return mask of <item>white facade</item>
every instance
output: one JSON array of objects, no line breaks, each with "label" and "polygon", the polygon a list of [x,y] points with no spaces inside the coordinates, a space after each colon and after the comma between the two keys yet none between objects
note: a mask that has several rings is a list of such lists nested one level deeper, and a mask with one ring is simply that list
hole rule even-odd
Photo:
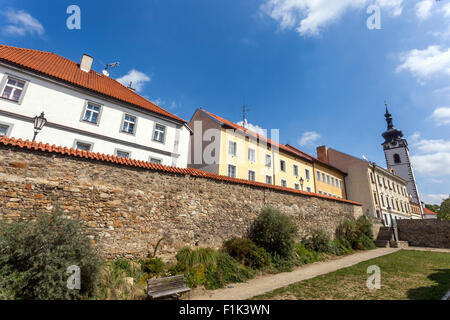
[{"label": "white facade", "polygon": [[[91,152],[126,156],[136,160],[160,162],[165,165],[185,168],[187,164],[190,132],[186,124],[153,112],[80,88],[2,63],[0,63],[0,132],[10,137],[32,140],[34,131],[33,118],[44,112],[48,122],[37,136],[35,141],[71,148],[86,146]],[[14,97],[10,94],[11,90],[8,86],[8,79],[18,80],[23,86],[21,95],[17,102],[9,99]],[[98,111],[97,118],[91,113],[86,114],[87,105],[94,106]],[[155,140],[155,129],[159,129],[156,138],[160,138],[161,142]],[[124,119],[128,119],[132,121],[124,125]]]}]

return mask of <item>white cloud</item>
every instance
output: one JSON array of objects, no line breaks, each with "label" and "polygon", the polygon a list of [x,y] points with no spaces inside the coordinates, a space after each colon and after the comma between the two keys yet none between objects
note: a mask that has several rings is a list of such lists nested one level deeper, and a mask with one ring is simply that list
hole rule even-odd
[{"label": "white cloud", "polygon": [[141,91],[143,88],[146,82],[150,82],[151,78],[145,74],[141,72],[134,69],[132,69],[125,75],[117,79],[117,81],[126,86],[130,86],[130,82],[132,83],[132,87],[136,89],[137,91]]},{"label": "white cloud", "polygon": [[415,9],[417,17],[421,20],[423,20],[428,19],[431,15],[431,10],[434,4],[435,0],[423,0],[416,4]]},{"label": "white cloud", "polygon": [[243,121],[239,121],[241,122],[237,122],[237,124],[246,128],[254,132],[264,136],[267,137],[267,130],[266,130],[261,127],[260,126],[249,123],[246,120],[245,125],[243,125]]},{"label": "white cloud", "polygon": [[316,36],[320,34],[321,29],[342,17],[349,9],[361,9],[366,5],[374,3],[387,10],[394,16],[399,16],[402,12],[402,6],[403,0],[308,0],[266,0],[261,7],[261,11],[277,21],[280,25],[281,29],[289,29],[296,28],[297,32],[304,36]]},{"label": "white cloud", "polygon": [[450,175],[450,142],[442,139],[420,139],[420,134],[416,132],[416,138],[410,142],[412,142],[412,150],[417,151],[417,153],[411,157],[411,160],[415,170],[419,173],[424,175],[438,177],[446,176]]},{"label": "white cloud", "polygon": [[17,11],[13,9],[1,13],[6,17],[7,24],[3,29],[3,33],[10,35],[16,35],[23,36],[27,34],[27,33],[31,34],[44,35],[45,30],[41,23],[35,18],[28,13],[22,10]]},{"label": "white cloud", "polygon": [[450,48],[441,50],[440,46],[430,46],[425,50],[414,49],[406,53],[400,54],[400,59],[404,62],[397,67],[397,72],[404,70],[410,71],[414,75],[420,79],[425,79],[437,74],[443,74],[450,75]]},{"label": "white cloud", "polygon": [[419,151],[423,153],[429,153],[446,152],[450,153],[450,141],[448,141],[441,139],[421,139],[421,140],[413,144],[415,148]]},{"label": "white cloud", "polygon": [[301,137],[298,141],[298,143],[300,146],[304,146],[308,144],[312,144],[313,143],[321,137],[317,132],[311,131],[309,132],[304,132]]},{"label": "white cloud", "polygon": [[427,204],[435,204],[439,205],[441,204],[443,200],[447,199],[449,196],[449,194],[421,194],[422,201]]},{"label": "white cloud", "polygon": [[442,7],[441,12],[443,13],[444,17],[449,17],[450,15],[450,3],[447,3]]},{"label": "white cloud", "polygon": [[440,126],[450,124],[450,107],[440,107],[436,109],[435,109],[433,113],[430,118],[436,122],[436,125]]}]

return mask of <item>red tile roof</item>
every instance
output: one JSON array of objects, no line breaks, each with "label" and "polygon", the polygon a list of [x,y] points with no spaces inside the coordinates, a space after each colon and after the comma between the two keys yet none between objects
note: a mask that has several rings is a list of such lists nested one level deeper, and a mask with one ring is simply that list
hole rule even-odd
[{"label": "red tile roof", "polygon": [[423,207],[423,211],[424,215],[436,215],[436,213],[425,207]]},{"label": "red tile roof", "polygon": [[300,154],[287,147],[272,140],[266,137],[239,125],[236,124],[230,121],[212,113],[202,108],[200,108],[201,111],[213,118],[217,121],[223,124],[236,130],[242,131],[248,135],[252,136],[280,149],[293,155],[298,156],[308,161],[313,161],[312,157],[306,154],[307,153]]},{"label": "red tile roof", "polygon": [[165,110],[131,90],[115,80],[105,76],[91,69],[88,73],[81,70],[79,64],[58,55],[54,53],[15,47],[0,44],[0,60],[7,63],[71,84],[121,101],[185,123],[186,121],[176,116]]},{"label": "red tile roof", "polygon": [[3,135],[0,139],[0,146],[7,146],[24,149],[53,153],[81,158],[94,160],[141,168],[150,170],[205,178],[215,180],[264,188],[319,198],[361,206],[361,204],[356,202],[308,192],[279,186],[229,177],[215,174],[192,168],[177,168],[149,162],[96,153],[70,148],[34,142],[27,140],[8,138]]}]

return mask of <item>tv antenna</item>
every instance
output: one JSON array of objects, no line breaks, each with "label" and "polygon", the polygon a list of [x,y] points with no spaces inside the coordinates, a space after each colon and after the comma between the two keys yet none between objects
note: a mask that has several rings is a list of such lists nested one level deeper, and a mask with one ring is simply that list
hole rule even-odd
[{"label": "tv antenna", "polygon": [[106,64],[102,63],[105,67],[102,72],[105,76],[109,77],[109,72],[107,71],[109,67],[110,68],[114,68],[119,67],[120,63],[121,62],[114,62],[112,63]]}]

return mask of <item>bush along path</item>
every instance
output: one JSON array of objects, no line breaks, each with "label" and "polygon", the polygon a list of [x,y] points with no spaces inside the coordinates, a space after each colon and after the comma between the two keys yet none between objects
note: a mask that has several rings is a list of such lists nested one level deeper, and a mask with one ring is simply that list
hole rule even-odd
[{"label": "bush along path", "polygon": [[344,268],[352,266],[361,262],[389,254],[401,250],[396,248],[380,248],[374,250],[357,252],[337,259],[304,265],[291,272],[285,272],[277,274],[268,274],[248,281],[244,283],[238,283],[230,285],[226,288],[219,289],[211,291],[199,291],[194,290],[191,295],[191,299],[196,300],[245,300],[286,286],[293,283],[308,279]]}]

